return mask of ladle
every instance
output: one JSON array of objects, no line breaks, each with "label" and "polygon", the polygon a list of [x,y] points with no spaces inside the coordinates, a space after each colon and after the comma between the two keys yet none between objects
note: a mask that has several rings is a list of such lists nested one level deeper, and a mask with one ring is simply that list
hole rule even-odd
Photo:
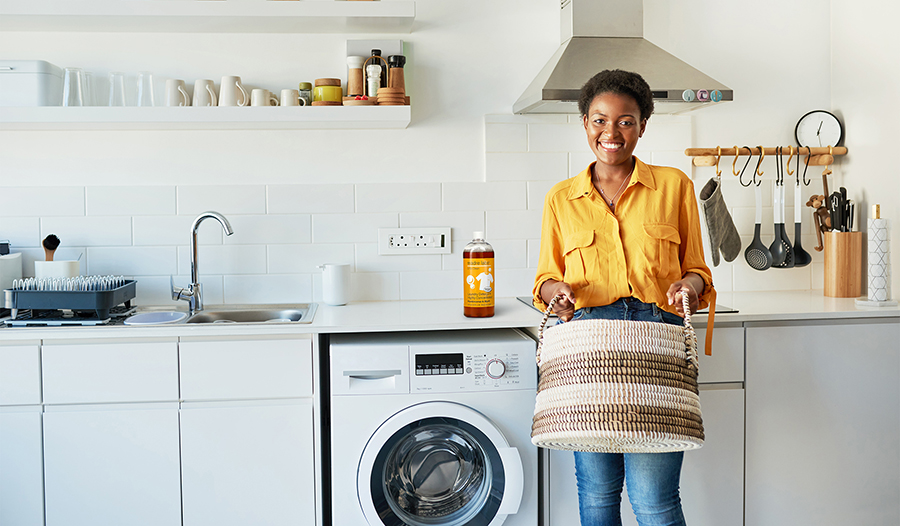
[{"label": "ladle", "polygon": [[[761,150],[759,159],[756,170],[754,173],[756,207],[755,214],[755,231],[753,240],[750,245],[746,248],[744,255],[746,260],[750,267],[756,270],[764,271],[772,266],[773,259],[771,253],[768,249],[761,241],[760,236],[762,216],[761,191],[760,185],[761,181],[755,181],[759,166],[761,163],[763,155]],[[750,156],[752,159],[752,150],[748,146],[744,146],[750,151]]]}]

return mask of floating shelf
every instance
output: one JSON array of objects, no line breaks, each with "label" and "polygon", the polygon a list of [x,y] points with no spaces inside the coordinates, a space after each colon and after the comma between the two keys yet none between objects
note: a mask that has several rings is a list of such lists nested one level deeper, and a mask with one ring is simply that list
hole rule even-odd
[{"label": "floating shelf", "polygon": [[358,2],[352,1],[288,1],[238,0],[217,1],[141,0],[0,0],[0,31],[140,32],[241,33],[410,33],[415,16],[415,2],[407,0]]},{"label": "floating shelf", "polygon": [[333,107],[316,107],[26,107],[0,107],[0,131],[7,130],[251,130],[348,129],[404,129],[410,124],[411,106],[344,106]]}]

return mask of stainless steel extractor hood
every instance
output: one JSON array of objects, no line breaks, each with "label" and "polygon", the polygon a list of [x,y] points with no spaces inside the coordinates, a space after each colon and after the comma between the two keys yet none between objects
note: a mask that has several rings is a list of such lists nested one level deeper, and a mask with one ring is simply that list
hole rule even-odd
[{"label": "stainless steel extractor hood", "polygon": [[552,113],[578,113],[577,101],[582,85],[594,75],[605,69],[620,69],[639,73],[649,84],[654,96],[655,113],[668,114],[683,113],[714,102],[734,100],[731,89],[643,38],[643,0],[561,0],[561,46],[514,105],[513,112],[519,114]]}]

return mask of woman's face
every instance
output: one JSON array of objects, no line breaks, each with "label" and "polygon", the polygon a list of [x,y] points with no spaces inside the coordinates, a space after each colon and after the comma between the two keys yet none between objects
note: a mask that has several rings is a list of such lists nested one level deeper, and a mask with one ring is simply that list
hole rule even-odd
[{"label": "woman's face", "polygon": [[633,152],[646,127],[646,120],[642,120],[638,104],[632,97],[613,93],[602,93],[594,98],[583,120],[589,145],[600,163],[611,166],[621,165],[626,163],[630,165]]}]

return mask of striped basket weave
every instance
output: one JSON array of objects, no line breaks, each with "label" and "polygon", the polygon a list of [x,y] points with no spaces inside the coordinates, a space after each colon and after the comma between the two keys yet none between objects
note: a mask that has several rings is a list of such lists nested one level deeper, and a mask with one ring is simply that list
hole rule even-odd
[{"label": "striped basket weave", "polygon": [[541,324],[537,358],[540,376],[532,430],[532,443],[543,448],[594,452],[633,453],[682,451],[701,447],[705,439],[697,384],[698,368],[697,338],[691,323],[688,296],[683,295],[685,315],[683,327],[658,322],[611,320],[576,320],[544,329],[557,298],[549,304]]}]

